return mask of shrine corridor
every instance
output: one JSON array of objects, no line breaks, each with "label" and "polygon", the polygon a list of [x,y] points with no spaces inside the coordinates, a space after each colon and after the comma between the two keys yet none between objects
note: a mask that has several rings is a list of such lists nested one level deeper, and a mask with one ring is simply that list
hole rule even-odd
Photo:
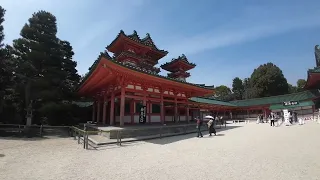
[{"label": "shrine corridor", "polygon": [[320,161],[319,150],[320,124],[309,122],[301,126],[297,125],[286,127],[271,127],[267,124],[257,124],[253,123],[229,126],[240,126],[218,133],[220,136],[210,137],[206,134],[203,138],[196,138],[195,134],[124,144],[124,147],[107,146],[98,150],[85,150],[71,138],[59,138],[38,140],[0,139],[0,179],[4,180],[65,179],[127,179],[159,179],[168,180],[175,179],[179,180],[198,179],[255,180],[284,179],[297,180],[303,179],[314,180],[320,177]]}]

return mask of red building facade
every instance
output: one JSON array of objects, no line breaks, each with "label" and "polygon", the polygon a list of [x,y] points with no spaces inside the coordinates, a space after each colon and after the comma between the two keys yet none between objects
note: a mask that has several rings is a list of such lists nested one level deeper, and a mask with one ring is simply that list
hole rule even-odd
[{"label": "red building facade", "polygon": [[[186,80],[191,74],[187,71],[197,66],[190,62],[184,54],[160,66],[163,69],[169,71],[168,76],[159,75],[160,68],[155,67],[160,59],[166,56],[168,52],[160,49],[156,46],[149,34],[141,39],[135,30],[133,34],[127,35],[122,30],[106,49],[113,54],[112,58],[107,51],[102,53],[89,69],[89,72],[83,80],[78,90],[79,95],[94,98],[93,108],[92,121],[106,125],[113,125],[117,124],[123,127],[125,124],[148,123],[188,122],[193,118],[197,116],[202,117],[207,114],[214,115],[230,115],[229,118],[235,117],[246,118],[254,117],[260,114],[268,115],[272,109],[271,106],[281,104],[286,101],[299,101],[307,107],[297,107],[307,109],[308,113],[314,112],[315,107],[313,101],[317,100],[320,96],[318,91],[307,91],[294,94],[227,102],[220,101],[204,97],[214,95],[213,87],[207,86],[203,84],[194,84],[190,83]],[[315,69],[308,71],[308,80],[306,86],[307,89],[319,87],[319,77],[320,51],[316,46],[316,54],[317,66]]]},{"label": "red building facade", "polygon": [[168,52],[157,48],[149,34],[142,38],[139,37],[136,31],[130,35],[126,35],[122,30],[112,43],[106,49],[114,54],[113,58],[106,52],[102,53],[92,66],[79,88],[78,92],[80,95],[94,98],[92,120],[96,122],[109,125],[113,125],[117,123],[121,126],[125,124],[132,124],[139,123],[141,108],[145,108],[146,112],[145,123],[161,123],[183,121],[187,122],[191,119],[193,110],[202,108],[211,109],[225,106],[209,104],[203,104],[196,102],[189,101],[189,98],[193,97],[211,95],[214,93],[212,89],[207,87],[186,82],[186,78],[191,75],[185,71],[195,67],[195,64],[189,63],[187,59],[184,55],[163,65],[168,71],[172,71],[168,77],[159,75],[160,69],[155,66],[161,58],[165,56]]}]

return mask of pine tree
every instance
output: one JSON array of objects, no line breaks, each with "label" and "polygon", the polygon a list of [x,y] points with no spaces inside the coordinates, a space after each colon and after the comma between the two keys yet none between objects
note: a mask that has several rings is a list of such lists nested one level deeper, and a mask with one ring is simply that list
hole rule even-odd
[{"label": "pine tree", "polygon": [[25,24],[20,33],[21,38],[14,40],[13,45],[17,68],[16,73],[24,87],[25,106],[26,106],[28,117],[32,116],[32,109],[35,107],[43,107],[43,110],[49,111],[48,103],[52,107],[56,109],[62,101],[69,97],[72,92],[74,87],[79,81],[79,77],[75,68],[77,64],[72,59],[73,54],[72,47],[68,41],[62,41],[56,36],[57,32],[56,17],[50,13],[45,11],[40,11],[33,14],[26,25]]},{"label": "pine tree", "polygon": [[77,86],[78,86],[80,79],[80,77],[76,69],[77,64],[76,61],[73,61],[73,57],[74,53],[72,47],[68,41],[60,41],[60,43],[62,50],[62,55],[63,61],[62,63],[63,67],[62,71],[63,70],[65,74],[65,80],[63,83],[63,87],[64,100],[69,99],[73,97],[74,93],[73,93]]},{"label": "pine tree", "polygon": [[4,21],[5,9],[3,9],[0,5],[0,113],[1,115],[4,103],[4,101],[5,91],[10,80],[10,74],[7,68],[6,51],[6,50],[4,47],[3,41],[4,39],[4,31],[3,33],[4,28],[2,24],[3,24]]}]

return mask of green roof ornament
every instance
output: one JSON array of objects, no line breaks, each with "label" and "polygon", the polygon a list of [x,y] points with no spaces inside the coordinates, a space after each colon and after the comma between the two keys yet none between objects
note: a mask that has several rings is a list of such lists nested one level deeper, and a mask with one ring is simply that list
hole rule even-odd
[{"label": "green roof ornament", "polygon": [[319,67],[320,67],[320,52],[319,45],[316,45],[315,48],[315,52],[316,66]]}]

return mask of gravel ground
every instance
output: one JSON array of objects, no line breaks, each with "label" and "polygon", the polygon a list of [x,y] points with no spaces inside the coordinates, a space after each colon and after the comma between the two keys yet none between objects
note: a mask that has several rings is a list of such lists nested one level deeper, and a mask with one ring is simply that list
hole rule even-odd
[{"label": "gravel ground", "polygon": [[320,124],[309,122],[302,126],[297,125],[288,127],[271,127],[266,124],[254,124],[230,125],[236,128],[219,132],[219,136],[212,137],[196,138],[195,134],[124,144],[122,148],[112,145],[97,149],[85,150],[71,138],[39,139],[24,140],[18,139],[8,139],[0,138],[0,176],[1,180],[70,179],[97,179],[101,180],[114,179],[146,179],[150,180],[155,179],[169,180],[174,179],[184,180],[193,179],[260,180],[313,180],[320,179],[320,145],[319,141],[320,133]]}]

